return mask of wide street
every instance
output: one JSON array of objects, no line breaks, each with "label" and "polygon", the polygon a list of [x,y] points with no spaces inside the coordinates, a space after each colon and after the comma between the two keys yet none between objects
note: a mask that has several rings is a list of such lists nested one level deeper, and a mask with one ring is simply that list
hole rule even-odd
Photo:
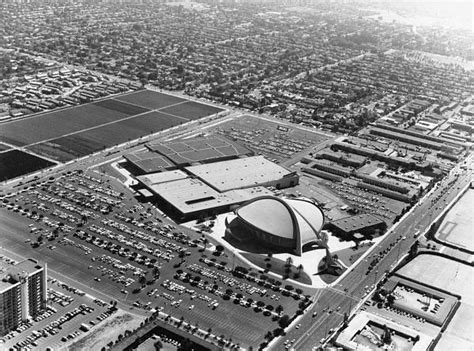
[{"label": "wide street", "polygon": [[[286,348],[283,344],[286,340],[296,340],[290,346],[296,350],[309,350],[313,347],[319,345],[333,329],[338,327],[342,323],[345,313],[349,313],[377,283],[385,274],[393,268],[398,260],[404,255],[417,239],[414,234],[418,231],[421,235],[427,230],[435,219],[444,211],[447,206],[471,181],[471,171],[457,168],[457,172],[453,171],[402,219],[394,229],[388,233],[384,239],[377,245],[373,247],[367,257],[361,259],[335,284],[330,288],[324,289],[310,311],[306,313],[300,321],[301,327],[297,329],[293,328],[274,345],[272,349],[279,350]],[[370,262],[376,257],[380,257],[378,263],[370,273],[366,275]],[[314,311],[317,311],[317,316],[313,317]],[[399,236],[403,238],[396,241]],[[381,254],[384,250],[387,254]]]}]

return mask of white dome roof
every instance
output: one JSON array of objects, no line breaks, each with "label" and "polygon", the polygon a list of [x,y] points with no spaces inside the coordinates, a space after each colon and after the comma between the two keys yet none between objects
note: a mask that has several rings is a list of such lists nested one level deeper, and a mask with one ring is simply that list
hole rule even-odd
[{"label": "white dome roof", "polygon": [[324,222],[324,215],[320,208],[311,200],[300,198],[290,199],[271,196],[264,196],[253,199],[236,210],[236,215],[249,225],[268,234],[288,239],[295,239],[295,250],[301,253],[301,247],[307,243],[314,242],[319,240],[319,233],[323,226]]}]

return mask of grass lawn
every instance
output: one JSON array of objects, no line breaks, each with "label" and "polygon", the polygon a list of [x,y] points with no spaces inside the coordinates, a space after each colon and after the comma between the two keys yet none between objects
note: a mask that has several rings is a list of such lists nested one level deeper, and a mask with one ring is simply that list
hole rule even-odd
[{"label": "grass lawn", "polygon": [[356,249],[353,247],[348,248],[334,252],[333,253],[335,256],[336,254],[338,258],[345,266],[349,267],[355,262],[374,244],[372,243],[367,242],[367,243],[360,244],[358,248]]},{"label": "grass lawn", "polygon": [[[243,253],[242,255],[251,262],[256,265],[262,268],[262,270],[267,270],[282,277],[286,276],[295,281],[305,284],[311,285],[312,282],[311,279],[306,272],[302,271],[298,276],[298,271],[296,267],[292,265],[288,274],[286,272],[286,262],[279,259],[273,257],[268,261],[268,257],[262,255],[251,253]],[[271,265],[268,270],[267,263]]]}]

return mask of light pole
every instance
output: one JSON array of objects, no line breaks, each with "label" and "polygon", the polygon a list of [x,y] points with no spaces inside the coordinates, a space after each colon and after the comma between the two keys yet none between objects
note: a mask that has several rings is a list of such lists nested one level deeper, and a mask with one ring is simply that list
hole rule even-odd
[{"label": "light pole", "polygon": [[398,244],[397,262],[398,263],[400,255],[401,247],[403,243],[403,240],[405,240],[405,237],[402,237],[401,241]]}]

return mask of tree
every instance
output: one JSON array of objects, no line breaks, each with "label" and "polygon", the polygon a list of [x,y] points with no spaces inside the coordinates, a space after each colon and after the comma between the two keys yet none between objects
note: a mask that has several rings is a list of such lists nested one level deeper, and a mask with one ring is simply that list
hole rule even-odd
[{"label": "tree", "polygon": [[282,305],[278,305],[275,310],[276,312],[276,313],[280,314],[283,310],[283,309]]},{"label": "tree", "polygon": [[387,345],[391,344],[392,340],[391,332],[390,331],[387,326],[388,325],[384,325],[384,332],[382,338],[382,342]]},{"label": "tree", "polygon": [[279,326],[284,329],[285,328],[289,325],[290,321],[290,317],[286,314],[282,316],[278,322]]},{"label": "tree", "polygon": [[162,344],[161,340],[157,340],[154,344],[155,350],[158,351],[162,349],[163,347],[163,342]]},{"label": "tree", "polygon": [[178,255],[180,259],[180,264],[182,264],[185,260],[185,255],[186,257],[185,251],[180,251]]},{"label": "tree", "polygon": [[159,267],[155,266],[154,266],[152,271],[153,275],[156,278],[154,279],[158,279],[159,278],[161,273]]},{"label": "tree", "polygon": [[291,256],[289,256],[286,260],[286,266],[290,267],[293,263],[293,260]]},{"label": "tree", "polygon": [[140,275],[139,278],[139,282],[143,288],[145,286],[146,282],[147,281],[145,276],[144,275]]}]

